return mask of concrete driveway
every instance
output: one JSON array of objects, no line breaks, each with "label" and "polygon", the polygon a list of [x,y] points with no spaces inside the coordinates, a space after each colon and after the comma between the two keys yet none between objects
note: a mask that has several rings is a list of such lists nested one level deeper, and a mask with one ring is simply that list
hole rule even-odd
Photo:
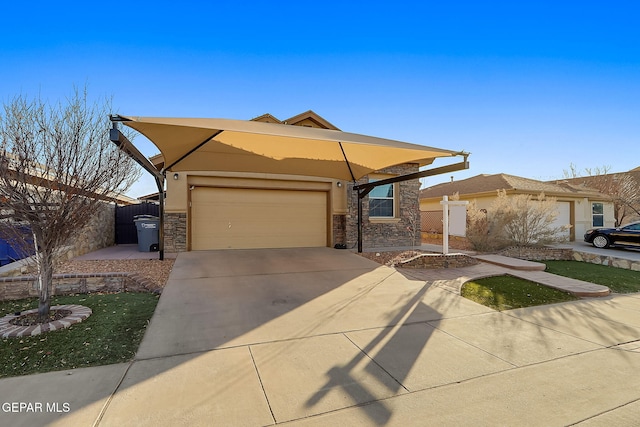
[{"label": "concrete driveway", "polygon": [[0,380],[0,395],[6,401],[68,402],[71,410],[59,414],[0,413],[0,424],[25,425],[171,426],[176,425],[406,425],[635,425],[640,416],[640,388],[637,384],[640,361],[640,295],[618,296],[499,313],[469,301],[451,292],[449,284],[472,271],[485,274],[493,267],[484,264],[476,270],[433,270],[428,281],[412,278],[412,274],[381,266],[349,252],[326,248],[193,252],[180,254],[135,360],[130,363]]}]

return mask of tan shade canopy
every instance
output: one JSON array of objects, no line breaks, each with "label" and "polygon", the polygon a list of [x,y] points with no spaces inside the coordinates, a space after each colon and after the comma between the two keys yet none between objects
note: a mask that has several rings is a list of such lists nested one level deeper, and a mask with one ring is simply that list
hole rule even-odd
[{"label": "tan shade canopy", "polygon": [[139,131],[155,144],[163,155],[165,168],[172,171],[227,171],[271,173],[326,177],[344,180],[358,179],[376,170],[403,163],[431,164],[435,158],[461,155],[460,152],[333,130],[251,121],[220,119],[129,117],[121,116],[125,125]]}]

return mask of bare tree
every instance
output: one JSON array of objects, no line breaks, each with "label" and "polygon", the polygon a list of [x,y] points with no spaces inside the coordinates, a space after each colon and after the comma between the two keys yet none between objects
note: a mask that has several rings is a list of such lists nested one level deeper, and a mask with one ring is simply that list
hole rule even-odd
[{"label": "bare tree", "polygon": [[99,204],[107,202],[127,190],[140,175],[137,165],[110,142],[108,137],[110,105],[108,100],[92,103],[88,102],[86,90],[75,89],[71,97],[57,104],[50,104],[39,99],[30,100],[23,96],[17,96],[5,104],[0,114],[0,196],[5,214],[5,226],[25,225],[30,229],[34,246],[39,288],[39,322],[49,319],[50,295],[56,250],[69,243],[91,219]]},{"label": "bare tree", "polygon": [[490,251],[500,249],[510,245],[514,245],[519,247],[544,245],[558,241],[560,233],[570,225],[558,227],[553,225],[557,216],[556,198],[547,197],[542,192],[535,198],[531,195],[524,194],[516,195],[507,195],[506,190],[498,190],[497,197],[487,210],[477,208],[477,204],[472,200],[467,209],[467,237],[477,251]]},{"label": "bare tree", "polygon": [[640,184],[631,173],[610,173],[611,167],[607,166],[591,168],[585,168],[586,175],[582,176],[575,165],[571,164],[570,169],[564,171],[564,175],[567,180],[585,185],[587,187],[592,188],[607,196],[614,206],[614,215],[617,227],[622,225],[626,218],[634,214],[640,217]]},{"label": "bare tree", "polygon": [[534,199],[533,195],[523,194],[508,197],[502,189],[492,207],[494,211],[499,213],[506,218],[504,231],[508,241],[518,246],[532,246],[548,244],[558,241],[558,237],[565,227],[555,227],[554,223],[558,214],[556,198],[548,197],[541,193]]}]

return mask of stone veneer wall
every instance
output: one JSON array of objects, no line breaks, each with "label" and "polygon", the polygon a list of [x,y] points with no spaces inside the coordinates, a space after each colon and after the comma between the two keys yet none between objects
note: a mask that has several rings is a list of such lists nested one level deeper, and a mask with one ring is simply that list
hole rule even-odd
[{"label": "stone veneer wall", "polygon": [[[414,242],[419,245],[420,243],[419,180],[415,179],[398,183],[399,189],[397,196],[398,205],[398,222],[370,222],[369,217],[369,199],[367,195],[362,201],[363,213],[363,246],[367,248],[412,246]],[[357,194],[353,189],[353,181],[347,185],[348,211],[346,218],[345,230],[347,247],[352,248],[357,246],[357,207],[358,199]],[[403,164],[376,171],[383,174],[403,175],[418,172],[418,164]],[[360,184],[368,182],[368,176],[356,181]],[[412,217],[416,223],[413,232],[409,229],[412,225]]]},{"label": "stone veneer wall", "polygon": [[[63,262],[96,250],[106,247],[111,246],[115,244],[115,205],[105,203],[99,205],[94,213],[92,218],[88,224],[73,237],[70,244],[59,249],[55,255],[56,262]],[[31,261],[32,257],[7,264],[0,269],[0,277],[17,276],[27,273],[33,270],[33,264]]]},{"label": "stone veneer wall", "polygon": [[164,248],[165,252],[182,252],[187,251],[187,217],[186,213],[165,213],[164,221]]},{"label": "stone veneer wall", "polygon": [[60,248],[55,256],[57,261],[65,261],[115,244],[115,204],[102,203],[97,207],[90,222],[72,238],[70,244],[64,247]]},{"label": "stone veneer wall", "polygon": [[535,261],[552,260],[573,260],[573,249],[569,248],[537,247],[520,247],[514,246],[505,249],[499,252],[499,255],[501,255],[513,258]]},{"label": "stone veneer wall", "polygon": [[106,247],[114,245],[115,241],[115,205],[104,203],[98,206],[90,221],[73,239],[72,243],[61,251],[61,259],[69,259]]},{"label": "stone veneer wall", "polygon": [[574,251],[573,254],[573,259],[578,261],[597,264],[636,271],[640,271],[640,261],[629,260],[617,258],[610,256],[600,255],[589,253]]},{"label": "stone veneer wall", "polygon": [[572,260],[632,270],[636,271],[640,271],[640,261],[636,261],[618,258],[611,256],[576,251],[570,248],[532,247],[511,247],[499,252],[500,255],[521,259],[537,261],[552,260]]}]

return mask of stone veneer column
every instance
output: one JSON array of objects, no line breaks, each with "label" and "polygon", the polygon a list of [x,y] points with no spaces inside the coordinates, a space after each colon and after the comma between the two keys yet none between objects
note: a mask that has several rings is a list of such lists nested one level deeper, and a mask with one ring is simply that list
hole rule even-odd
[{"label": "stone veneer column", "polygon": [[187,242],[187,222],[186,213],[165,213],[164,222],[164,248],[165,252],[183,252],[187,250],[186,240]]},{"label": "stone veneer column", "polygon": [[347,240],[346,235],[346,215],[342,214],[334,214],[332,223],[333,229],[333,245],[339,245],[346,244]]}]

